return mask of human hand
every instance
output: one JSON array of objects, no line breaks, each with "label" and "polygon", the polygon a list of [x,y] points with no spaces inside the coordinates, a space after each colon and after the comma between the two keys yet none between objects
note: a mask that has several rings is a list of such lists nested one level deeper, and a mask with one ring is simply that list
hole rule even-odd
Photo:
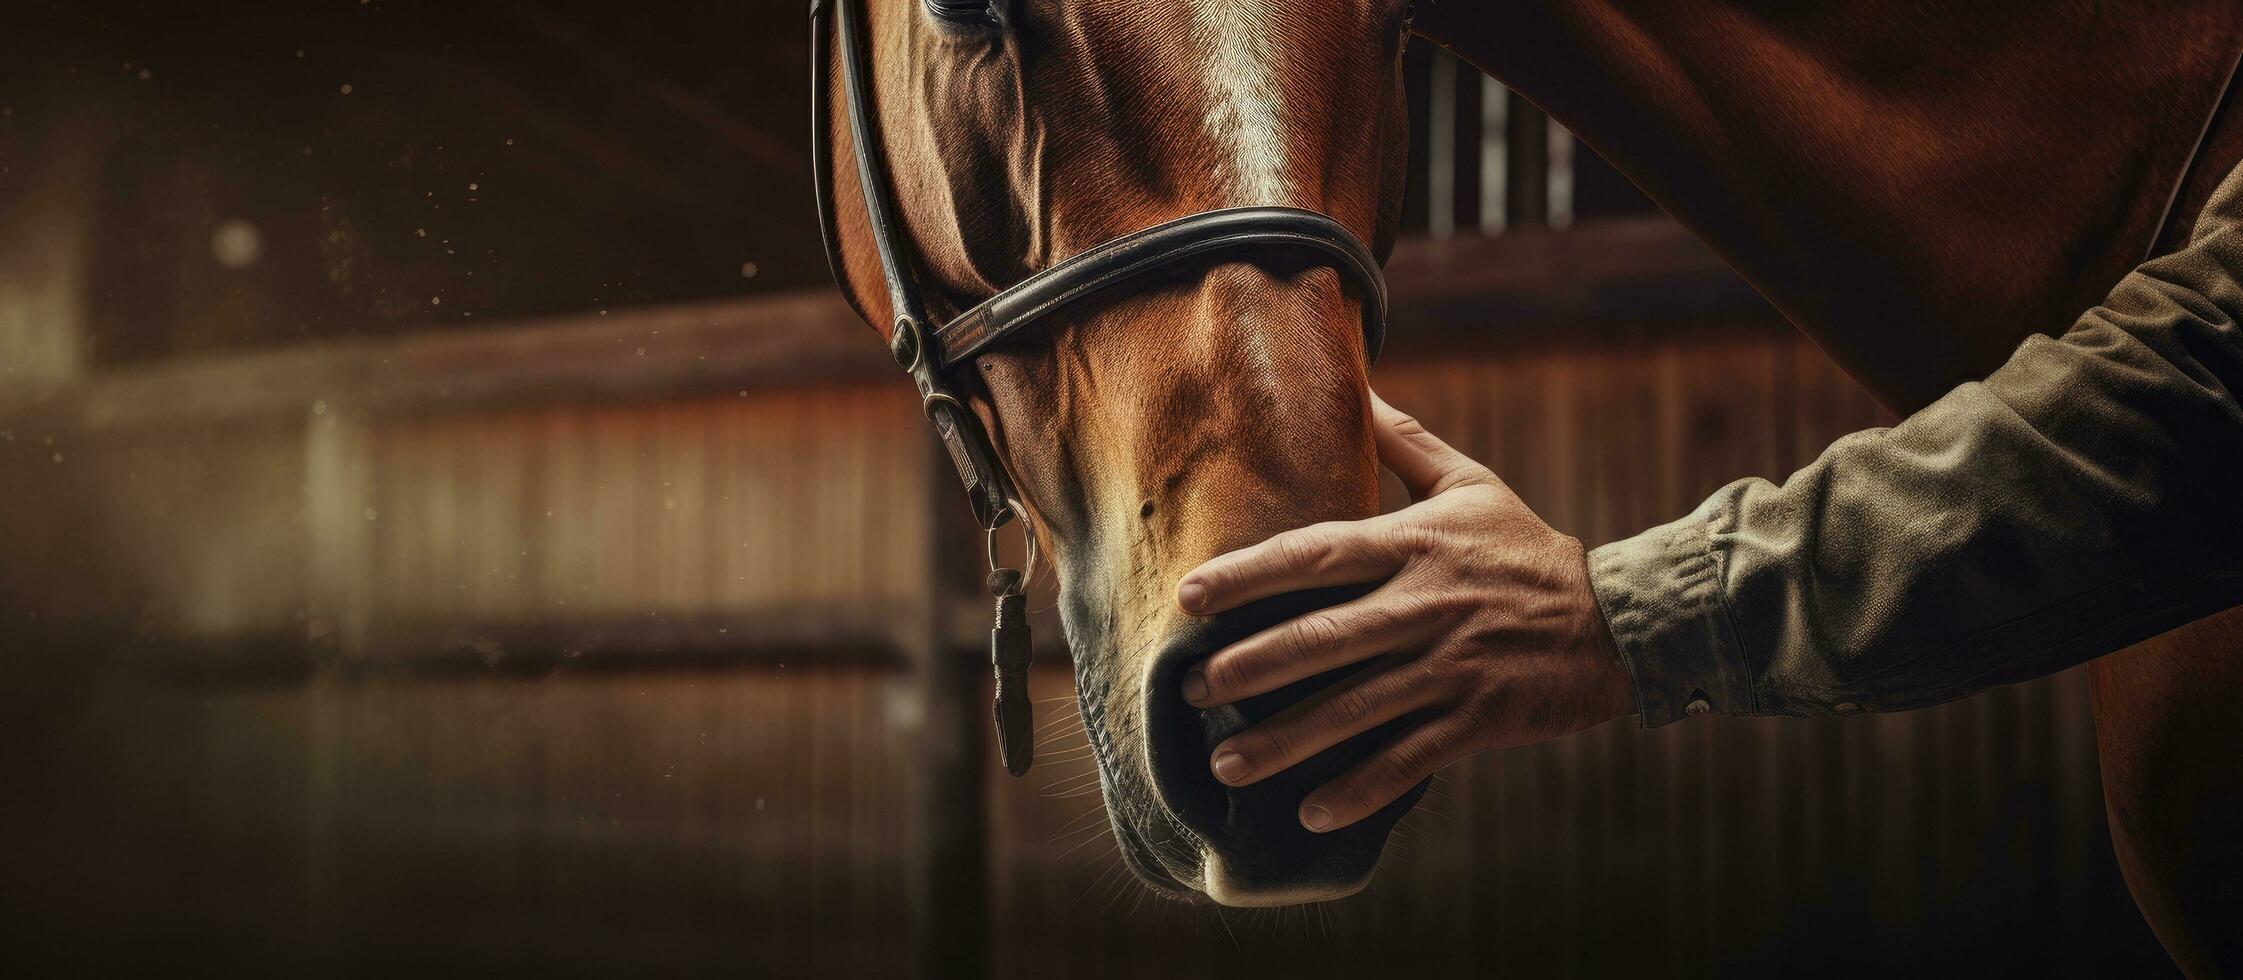
[{"label": "human hand", "polygon": [[1223,742],[1212,753],[1211,768],[1220,782],[1249,785],[1394,718],[1414,714],[1418,721],[1360,765],[1309,794],[1299,809],[1302,825],[1319,833],[1343,828],[1374,812],[1450,762],[1472,753],[1551,739],[1634,712],[1632,690],[1590,588],[1584,546],[1545,524],[1491,471],[1452,448],[1373,393],[1374,435],[1380,459],[1406,486],[1415,502],[1401,511],[1360,521],[1325,523],[1287,532],[1204,563],[1180,580],[1177,599],[1186,612],[1203,617],[1284,592],[1355,583],[1382,582],[1364,597],[1291,619],[1224,648],[1185,674],[1183,697],[1198,708],[1215,708],[1359,661],[1377,658],[1381,662]]}]

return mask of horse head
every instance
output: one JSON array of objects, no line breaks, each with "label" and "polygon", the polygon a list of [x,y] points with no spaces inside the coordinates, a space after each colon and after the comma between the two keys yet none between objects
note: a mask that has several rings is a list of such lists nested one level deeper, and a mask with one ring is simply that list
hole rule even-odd
[{"label": "horse head", "polygon": [[[1179,693],[1183,669],[1227,643],[1342,597],[1294,594],[1209,619],[1184,614],[1174,596],[1181,575],[1207,559],[1299,525],[1373,515],[1380,500],[1371,438],[1362,295],[1331,267],[1259,256],[1194,264],[1067,309],[1032,334],[985,351],[956,384],[998,451],[1057,576],[1059,605],[1076,668],[1077,692],[1112,825],[1128,865],[1157,892],[1233,905],[1268,905],[1335,897],[1361,888],[1412,795],[1376,817],[1327,835],[1307,832],[1295,816],[1303,795],[1366,756],[1386,733],[1377,730],[1252,787],[1227,788],[1208,772],[1216,743],[1325,686],[1322,678],[1210,712],[1190,707]],[[827,0],[860,4],[874,120],[923,302],[939,320],[1099,243],[1184,215],[1246,205],[1292,206],[1330,215],[1383,258],[1394,240],[1404,182],[1407,124],[1400,61],[1410,23],[1401,0],[1331,0],[1277,10],[1248,0],[1084,3]],[[853,303],[882,331],[894,321],[855,172],[832,167],[838,269]],[[830,126],[831,160],[854,159],[848,126]],[[838,79],[822,95],[840,118],[845,97]]]}]

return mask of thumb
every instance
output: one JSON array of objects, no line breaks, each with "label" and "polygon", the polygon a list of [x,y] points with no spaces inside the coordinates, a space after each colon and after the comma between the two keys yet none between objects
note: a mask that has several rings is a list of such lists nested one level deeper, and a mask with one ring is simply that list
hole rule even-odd
[{"label": "thumb", "polygon": [[1415,500],[1422,500],[1458,486],[1498,482],[1491,471],[1439,439],[1415,419],[1389,405],[1373,391],[1370,396],[1373,412],[1373,436],[1381,463],[1398,477]]}]

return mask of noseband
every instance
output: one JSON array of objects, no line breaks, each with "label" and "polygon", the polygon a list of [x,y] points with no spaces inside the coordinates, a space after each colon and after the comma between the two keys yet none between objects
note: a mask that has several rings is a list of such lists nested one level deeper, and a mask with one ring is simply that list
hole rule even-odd
[{"label": "noseband", "polygon": [[863,202],[894,316],[890,353],[910,377],[962,480],[976,519],[990,538],[990,592],[997,602],[991,652],[997,680],[994,706],[1003,764],[1015,776],[1025,773],[1032,760],[1032,724],[1026,674],[1031,656],[1021,570],[997,567],[995,531],[1017,516],[1028,539],[1028,568],[1034,567],[1036,538],[986,431],[949,384],[949,372],[965,367],[980,353],[1060,310],[1112,290],[1193,266],[1208,266],[1221,261],[1260,260],[1280,251],[1303,253],[1352,282],[1361,291],[1366,355],[1375,360],[1383,339],[1388,294],[1378,262],[1360,240],[1334,219],[1311,210],[1269,206],[1225,208],[1193,214],[1118,237],[1042,270],[944,323],[933,321],[919,294],[908,231],[901,224],[875,122],[864,33],[851,0],[812,0],[812,160],[823,241],[835,279],[847,291],[847,280],[835,218],[829,101],[831,48],[841,52],[844,98]]}]

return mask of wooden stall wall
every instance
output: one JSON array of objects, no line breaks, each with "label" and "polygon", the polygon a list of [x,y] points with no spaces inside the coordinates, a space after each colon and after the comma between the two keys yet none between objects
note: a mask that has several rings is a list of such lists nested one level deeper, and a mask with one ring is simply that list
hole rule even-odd
[{"label": "wooden stall wall", "polygon": [[888,669],[774,664],[715,670],[313,678],[290,684],[111,683],[72,711],[72,730],[49,744],[10,744],[3,757],[15,773],[0,819],[11,848],[1,959],[15,976],[466,975],[674,975],[725,971],[756,976],[899,976],[907,971],[903,867],[915,834],[897,789],[906,777]]},{"label": "wooden stall wall", "polygon": [[[305,399],[283,417],[204,430],[9,423],[7,486],[37,490],[9,513],[11,691],[0,837],[13,844],[3,956],[87,972],[734,972],[772,976],[895,976],[913,966],[907,923],[926,913],[910,870],[928,841],[911,790],[926,725],[902,653],[930,602],[925,548],[957,507],[907,392],[891,383],[810,379],[663,397],[533,397],[373,411],[362,398]],[[1454,766],[1404,828],[1365,895],[1297,911],[1229,914],[1147,899],[1118,868],[1068,713],[1065,667],[1048,659],[1036,679],[1055,742],[1026,782],[980,767],[988,810],[988,967],[1003,977],[1466,976],[1700,975],[1766,967],[1794,974],[2169,973],[2116,876],[2105,835],[2082,684],[2073,674],[1910,715],[1820,722],[1702,718],[1646,733],[1623,724]],[[1604,321],[1401,341],[1375,375],[1380,391],[1498,471],[1558,527],[1600,542],[1673,518],[1729,478],[1782,475],[1836,436],[1885,420],[1820,354],[1765,315]],[[113,584],[126,635],[17,628],[40,579]],[[969,628],[951,655],[979,660]]]},{"label": "wooden stall wall", "polygon": [[12,854],[0,912],[0,963],[77,975],[299,973],[744,971],[765,975],[895,976],[908,970],[908,854],[922,845],[903,790],[916,720],[895,652],[924,594],[927,442],[908,389],[844,382],[745,389],[689,398],[564,401],[446,411],[360,411],[349,387],[256,422],[61,425],[35,414],[6,425],[3,595],[0,834]]},{"label": "wooden stall wall", "polygon": [[337,563],[367,578],[343,600],[363,604],[368,642],[407,656],[429,646],[510,634],[532,644],[575,641],[578,647],[662,642],[714,649],[783,639],[756,632],[784,620],[804,642],[870,642],[892,610],[924,601],[916,543],[926,539],[924,498],[892,489],[919,486],[926,456],[910,393],[891,384],[759,391],[648,405],[557,407],[363,424],[348,468],[370,474],[348,498],[320,505],[344,518],[329,524],[357,531]]}]

